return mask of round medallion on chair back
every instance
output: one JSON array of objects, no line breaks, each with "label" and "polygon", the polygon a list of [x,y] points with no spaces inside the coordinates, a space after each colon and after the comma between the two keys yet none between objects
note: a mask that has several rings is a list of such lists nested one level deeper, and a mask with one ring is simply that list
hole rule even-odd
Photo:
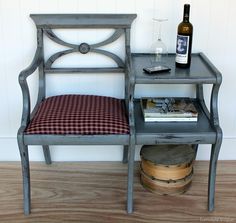
[{"label": "round medallion on chair back", "polygon": [[141,155],[140,176],[142,185],[149,190],[161,194],[177,194],[185,192],[189,187],[191,183],[193,175],[193,162],[195,158],[196,151],[192,145],[154,145],[148,146],[146,145],[142,147],[140,154]]}]

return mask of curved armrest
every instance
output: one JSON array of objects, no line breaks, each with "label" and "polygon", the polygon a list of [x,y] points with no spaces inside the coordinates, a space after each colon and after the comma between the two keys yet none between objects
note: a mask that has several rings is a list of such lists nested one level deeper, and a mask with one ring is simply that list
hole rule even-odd
[{"label": "curved armrest", "polygon": [[30,101],[30,95],[28,86],[26,78],[31,75],[38,67],[42,62],[43,60],[42,56],[42,52],[43,52],[41,47],[38,47],[35,54],[33,61],[31,63],[27,68],[20,72],[18,79],[19,83],[21,87],[23,98],[23,109],[21,122],[21,126],[22,126],[26,127],[30,119],[30,112],[31,108]]},{"label": "curved armrest", "polygon": [[29,66],[20,72],[19,77],[19,82],[20,84],[25,81],[27,77],[33,73],[35,71],[42,61],[42,49],[43,48],[39,47],[36,50],[35,55],[33,59],[33,60]]}]

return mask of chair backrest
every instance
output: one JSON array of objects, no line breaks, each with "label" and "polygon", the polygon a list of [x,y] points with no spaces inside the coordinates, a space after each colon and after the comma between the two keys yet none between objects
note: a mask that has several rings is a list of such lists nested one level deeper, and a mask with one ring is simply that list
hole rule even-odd
[{"label": "chair backrest", "polygon": [[[38,49],[41,49],[40,53],[43,60],[39,68],[39,100],[45,99],[45,73],[119,73],[121,72],[126,74],[125,83],[125,98],[128,99],[128,91],[129,81],[131,80],[130,63],[131,54],[130,49],[130,30],[132,22],[136,18],[137,14],[32,14],[31,17],[35,23],[37,28],[37,45]],[[115,62],[116,66],[108,67],[72,67],[74,68],[63,67],[57,68],[53,67],[53,63],[58,59],[64,56],[76,52],[83,54],[96,53],[107,57],[111,59]],[[78,44],[69,43],[61,39],[55,34],[54,29],[113,29],[114,33],[105,40],[94,44],[89,44],[85,41]],[[70,49],[68,49],[55,53],[46,60],[44,60],[43,43],[44,34],[53,41]],[[113,42],[120,38],[123,34],[125,37],[125,59],[123,59],[114,53],[100,48]]]}]

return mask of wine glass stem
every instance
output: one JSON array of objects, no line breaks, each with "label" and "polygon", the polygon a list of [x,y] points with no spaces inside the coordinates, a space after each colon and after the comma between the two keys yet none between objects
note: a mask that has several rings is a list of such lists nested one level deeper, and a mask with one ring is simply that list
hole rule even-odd
[{"label": "wine glass stem", "polygon": [[162,29],[161,31],[162,26],[161,28],[161,22],[159,22],[159,26],[158,35],[158,40],[161,40],[161,33]]}]

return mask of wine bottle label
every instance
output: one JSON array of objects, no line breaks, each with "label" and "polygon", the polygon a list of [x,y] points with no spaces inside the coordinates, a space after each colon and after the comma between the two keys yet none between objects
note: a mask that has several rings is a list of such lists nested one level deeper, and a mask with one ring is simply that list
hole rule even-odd
[{"label": "wine bottle label", "polygon": [[182,35],[177,35],[177,39],[176,52],[176,61],[177,63],[186,64],[188,63],[188,59],[189,43],[189,38],[191,37]]}]

